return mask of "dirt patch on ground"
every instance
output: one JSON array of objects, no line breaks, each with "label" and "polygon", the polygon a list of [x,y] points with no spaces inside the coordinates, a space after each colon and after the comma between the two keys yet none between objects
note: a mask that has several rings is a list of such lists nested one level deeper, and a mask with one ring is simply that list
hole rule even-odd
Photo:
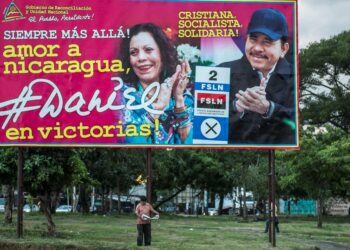
[{"label": "dirt patch on ground", "polygon": [[0,249],[3,250],[56,250],[60,249],[69,250],[86,250],[86,248],[78,248],[75,246],[64,246],[60,247],[52,246],[37,246],[29,244],[18,244],[14,243],[0,242]]},{"label": "dirt patch on ground", "polygon": [[315,245],[321,249],[330,250],[350,250],[350,243],[347,245],[342,244],[338,243],[328,242],[324,241],[322,242],[315,242]]}]

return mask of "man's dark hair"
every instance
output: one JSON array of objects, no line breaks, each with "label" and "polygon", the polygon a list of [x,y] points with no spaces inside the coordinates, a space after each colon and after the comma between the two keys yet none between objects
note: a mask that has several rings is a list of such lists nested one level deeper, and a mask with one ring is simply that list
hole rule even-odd
[{"label": "man's dark hair", "polygon": [[140,201],[144,202],[148,201],[147,200],[145,196],[140,196]]},{"label": "man's dark hair", "polygon": [[281,40],[281,44],[284,45],[286,43],[288,43],[288,37],[282,37]]}]

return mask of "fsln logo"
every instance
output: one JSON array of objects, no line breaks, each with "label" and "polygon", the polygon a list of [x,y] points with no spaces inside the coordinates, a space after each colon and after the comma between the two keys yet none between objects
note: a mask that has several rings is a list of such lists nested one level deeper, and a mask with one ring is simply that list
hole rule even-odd
[{"label": "fsln logo", "polygon": [[3,13],[3,22],[7,22],[12,21],[23,19],[25,18],[22,13],[18,7],[14,2],[14,0],[12,0],[10,4],[6,7]]},{"label": "fsln logo", "polygon": [[197,108],[217,109],[221,109],[221,110],[226,108],[226,94],[216,93],[197,93]]}]

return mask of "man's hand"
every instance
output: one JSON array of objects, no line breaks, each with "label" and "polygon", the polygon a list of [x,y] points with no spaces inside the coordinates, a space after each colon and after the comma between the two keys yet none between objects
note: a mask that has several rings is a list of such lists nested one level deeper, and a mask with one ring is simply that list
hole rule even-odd
[{"label": "man's hand", "polygon": [[252,88],[248,88],[244,91],[240,90],[236,95],[237,100],[236,101],[236,108],[238,112],[249,111],[255,112],[261,114],[265,114],[269,109],[270,103],[266,98],[266,94],[265,89],[259,86],[257,86]]}]

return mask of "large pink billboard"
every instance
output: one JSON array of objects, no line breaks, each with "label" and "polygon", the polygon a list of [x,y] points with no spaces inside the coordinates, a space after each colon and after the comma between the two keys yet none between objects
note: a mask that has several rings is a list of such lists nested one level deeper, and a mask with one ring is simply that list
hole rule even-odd
[{"label": "large pink billboard", "polygon": [[298,109],[297,6],[297,1],[140,1],[131,0],[99,1],[3,0],[0,5],[3,12],[0,33],[1,60],[0,65],[0,142],[2,146],[81,146],[122,147],[196,147],[294,149],[299,148]]}]

